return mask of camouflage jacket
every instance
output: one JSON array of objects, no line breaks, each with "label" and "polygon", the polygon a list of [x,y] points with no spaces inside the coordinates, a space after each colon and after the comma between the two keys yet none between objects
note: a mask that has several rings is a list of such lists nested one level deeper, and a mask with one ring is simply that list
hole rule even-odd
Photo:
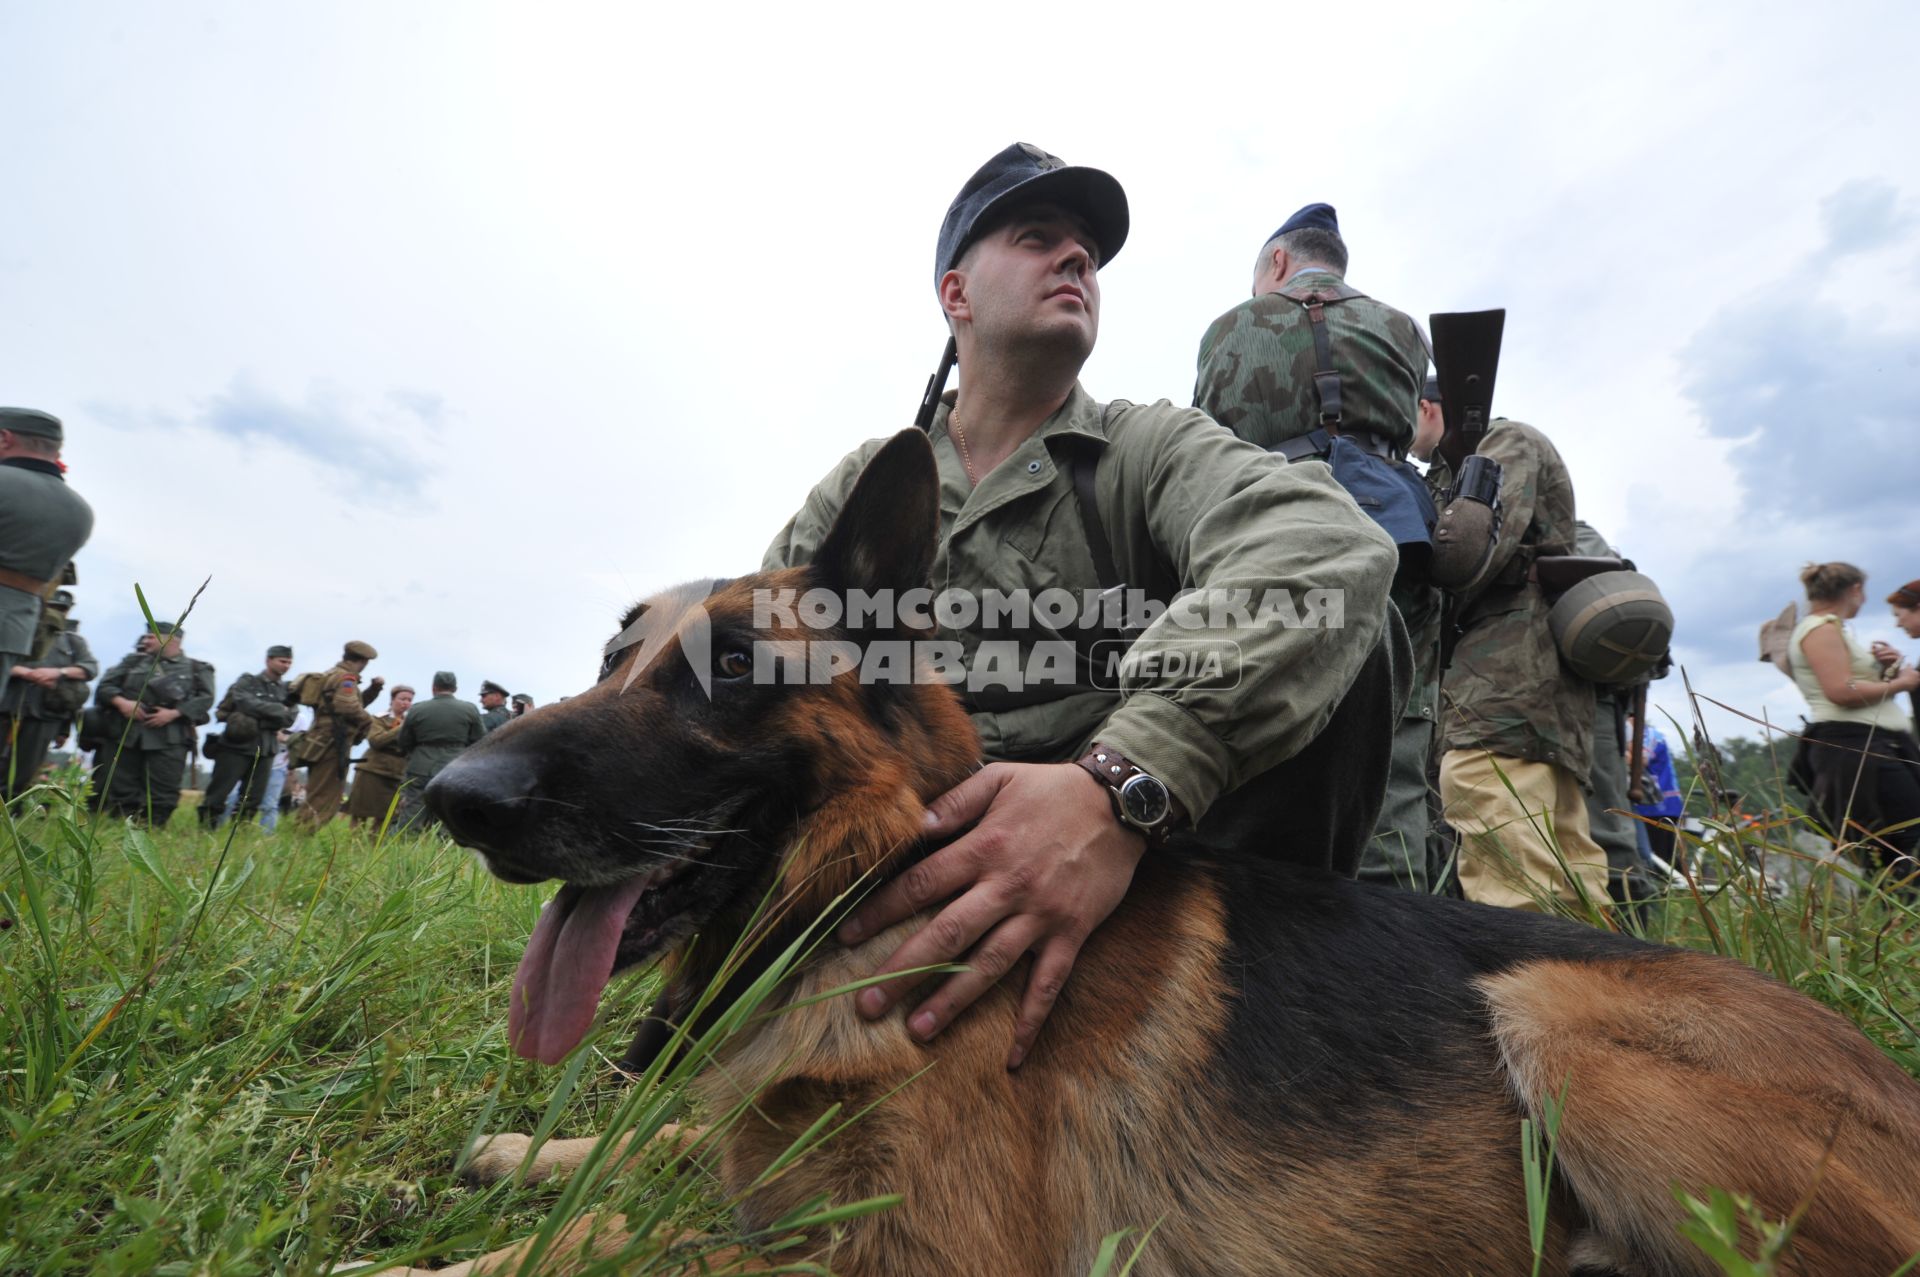
[{"label": "camouflage jacket", "polygon": [[1588,786],[1592,764],[1595,687],[1563,667],[1548,625],[1549,603],[1538,586],[1525,579],[1534,556],[1570,554],[1576,538],[1574,492],[1568,469],[1550,440],[1536,428],[1501,418],[1491,424],[1477,451],[1502,463],[1501,501],[1505,510],[1498,542],[1488,566],[1461,594],[1461,634],[1442,685],[1442,748],[1478,750],[1557,765]]},{"label": "camouflage jacket", "polygon": [[361,773],[396,778],[403,777],[407,760],[406,752],[400,747],[399,740],[404,719],[390,713],[372,718],[367,737],[368,751],[355,762]]},{"label": "camouflage jacket", "polygon": [[1312,270],[1296,274],[1280,291],[1249,299],[1212,322],[1201,342],[1194,404],[1239,436],[1267,450],[1319,428],[1321,406],[1314,379],[1317,366],[1312,330],[1303,298],[1339,298],[1324,307],[1332,366],[1341,377],[1342,429],[1367,429],[1386,437],[1404,456],[1414,437],[1418,396],[1428,363],[1427,344],[1414,319],[1355,290],[1330,271]]},{"label": "camouflage jacket", "polygon": [[[1083,592],[1100,588],[1063,454],[1087,438],[1103,443],[1094,482],[1117,573],[1127,585],[1163,602],[1184,588],[1244,591],[1257,609],[1263,596],[1285,592],[1297,605],[1312,589],[1343,590],[1342,624],[1289,624],[1270,615],[1227,615],[1204,639],[1235,651],[1234,670],[1214,678],[1161,666],[1123,671],[1117,687],[1087,689],[1042,703],[972,710],[988,758],[1064,762],[1077,757],[1095,739],[1112,746],[1164,781],[1196,820],[1223,793],[1298,752],[1322,728],[1383,633],[1397,556],[1392,542],[1320,465],[1292,465],[1223,430],[1197,412],[1167,404],[1101,406],[1077,384],[1064,405],[974,487],[948,433],[949,407],[940,407],[930,430],[940,476],[940,537],[932,572],[933,589]],[[813,491],[764,556],[768,571],[810,562],[863,468],[885,440],[875,440],[850,453]],[[1164,614],[1136,641],[1136,651],[1172,648],[1186,633]],[[961,643],[970,669],[988,632],[976,623],[941,628]]]},{"label": "camouflage jacket", "polygon": [[297,706],[290,705],[291,689],[282,679],[264,671],[241,675],[229,688],[220,701],[216,717],[227,726],[220,742],[224,748],[269,755],[277,752],[277,732],[291,726],[297,716]]},{"label": "camouflage jacket", "polygon": [[[197,739],[197,726],[209,722],[215,698],[215,672],[212,664],[183,655],[168,658],[135,652],[125,657],[100,678],[95,694],[96,704],[119,715],[111,704],[116,696],[139,702],[144,696],[150,705],[171,699],[180,716],[160,727],[149,727],[129,718],[112,724],[110,740],[125,740],[127,749],[160,750],[186,746]],[[162,687],[170,687],[184,693],[177,699],[157,694]],[[121,733],[130,723],[131,728],[123,737]]]}]

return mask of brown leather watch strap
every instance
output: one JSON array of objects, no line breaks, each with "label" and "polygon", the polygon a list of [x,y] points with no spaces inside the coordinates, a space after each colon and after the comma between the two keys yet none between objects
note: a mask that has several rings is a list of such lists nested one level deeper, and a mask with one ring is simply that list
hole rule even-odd
[{"label": "brown leather watch strap", "polygon": [[[1128,759],[1117,750],[1095,741],[1087,754],[1074,761],[1107,789],[1115,807],[1116,817],[1124,826],[1137,832],[1145,832],[1129,821],[1120,818],[1120,789],[1127,781],[1137,775],[1151,775]],[[1163,781],[1153,777],[1166,791],[1169,811],[1168,818],[1155,833],[1148,835],[1150,845],[1157,846],[1163,844],[1174,829],[1185,823],[1184,808]]]}]

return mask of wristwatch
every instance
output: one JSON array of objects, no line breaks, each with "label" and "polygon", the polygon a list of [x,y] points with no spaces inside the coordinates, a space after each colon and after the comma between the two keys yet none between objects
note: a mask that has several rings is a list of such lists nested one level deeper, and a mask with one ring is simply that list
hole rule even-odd
[{"label": "wristwatch", "polygon": [[1107,789],[1116,817],[1121,824],[1143,835],[1150,846],[1162,846],[1182,817],[1178,803],[1164,782],[1134,764],[1118,751],[1096,742],[1087,754],[1075,761]]}]

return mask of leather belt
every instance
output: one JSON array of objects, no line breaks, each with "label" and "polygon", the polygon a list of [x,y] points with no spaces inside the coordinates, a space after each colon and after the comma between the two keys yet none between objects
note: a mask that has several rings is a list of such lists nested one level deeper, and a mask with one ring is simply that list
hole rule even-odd
[{"label": "leather belt", "polygon": [[1348,440],[1365,452],[1391,462],[1398,462],[1402,458],[1384,436],[1365,430],[1343,430],[1332,433],[1325,430],[1316,430],[1306,434],[1282,441],[1272,449],[1284,456],[1291,462],[1309,459],[1323,459],[1331,452],[1333,433]]},{"label": "leather belt", "polygon": [[0,585],[35,595],[44,600],[50,598],[57,587],[58,582],[42,580],[8,569],[0,568]]}]

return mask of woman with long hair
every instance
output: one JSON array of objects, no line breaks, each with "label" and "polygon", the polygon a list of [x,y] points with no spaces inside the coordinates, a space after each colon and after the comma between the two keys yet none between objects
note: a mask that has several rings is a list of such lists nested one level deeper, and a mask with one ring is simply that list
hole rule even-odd
[{"label": "woman with long hair", "polygon": [[1792,674],[1809,707],[1809,724],[1795,762],[1795,772],[1810,782],[1814,805],[1838,842],[1858,841],[1901,879],[1920,871],[1913,859],[1920,832],[1920,816],[1920,748],[1895,697],[1920,687],[1920,671],[1897,661],[1885,662],[1854,637],[1845,623],[1858,615],[1865,601],[1865,572],[1849,563],[1810,564],[1800,573],[1810,609],[1794,628],[1788,647]]}]

